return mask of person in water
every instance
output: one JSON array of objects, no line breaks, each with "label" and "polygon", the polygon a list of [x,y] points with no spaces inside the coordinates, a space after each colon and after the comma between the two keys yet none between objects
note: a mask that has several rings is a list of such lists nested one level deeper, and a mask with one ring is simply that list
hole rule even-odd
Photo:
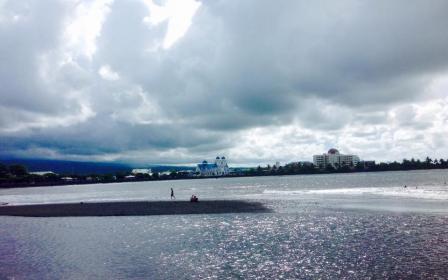
[{"label": "person in water", "polygon": [[174,191],[172,187],[171,189],[171,200],[174,199],[175,199]]}]

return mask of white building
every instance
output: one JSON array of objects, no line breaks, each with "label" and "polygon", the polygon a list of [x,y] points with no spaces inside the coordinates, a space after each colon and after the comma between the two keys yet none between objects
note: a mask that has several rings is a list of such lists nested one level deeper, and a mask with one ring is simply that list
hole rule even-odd
[{"label": "white building", "polygon": [[135,175],[138,174],[146,174],[150,175],[152,174],[152,170],[150,169],[134,169],[130,172]]},{"label": "white building", "polygon": [[60,179],[66,182],[74,181],[74,178],[70,177],[63,177]]},{"label": "white building", "polygon": [[334,166],[332,167],[337,168],[345,166],[353,167],[357,165],[357,164],[360,160],[358,156],[356,155],[348,155],[340,154],[338,150],[333,148],[328,151],[328,152],[321,155],[314,155],[313,158],[313,163],[316,167],[321,168],[325,168],[329,165]]},{"label": "white building", "polygon": [[29,174],[42,176],[49,175],[58,175],[57,173],[50,171],[37,171],[33,172],[29,172]]},{"label": "white building", "polygon": [[168,171],[159,172],[159,176],[170,176],[173,171],[168,170]]},{"label": "white building", "polygon": [[229,174],[229,168],[225,157],[221,157],[217,156],[215,160],[215,163],[211,164],[209,163],[205,160],[201,163],[197,165],[196,172],[201,176],[224,176]]}]

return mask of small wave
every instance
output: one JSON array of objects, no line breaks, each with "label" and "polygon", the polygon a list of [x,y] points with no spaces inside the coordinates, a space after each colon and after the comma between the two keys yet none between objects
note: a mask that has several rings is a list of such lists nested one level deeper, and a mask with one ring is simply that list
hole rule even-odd
[{"label": "small wave", "polygon": [[439,187],[420,187],[416,189],[411,188],[405,189],[402,187],[391,187],[387,188],[349,188],[327,189],[301,190],[264,190],[263,194],[279,196],[310,195],[345,195],[350,196],[371,195],[386,196],[410,198],[444,200],[448,200],[448,189]]}]

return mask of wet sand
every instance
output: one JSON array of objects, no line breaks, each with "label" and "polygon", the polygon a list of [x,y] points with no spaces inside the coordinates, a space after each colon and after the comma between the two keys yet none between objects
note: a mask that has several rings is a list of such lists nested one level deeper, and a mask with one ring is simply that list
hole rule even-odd
[{"label": "wet sand", "polygon": [[252,202],[236,200],[217,200],[215,201],[200,201],[197,203],[192,203],[188,201],[140,201],[118,202],[90,202],[51,204],[17,205],[8,205],[0,206],[0,215],[7,216],[44,217],[58,217],[81,216],[133,216],[156,215],[173,215],[196,214],[242,213],[261,212],[273,212],[259,202]]}]

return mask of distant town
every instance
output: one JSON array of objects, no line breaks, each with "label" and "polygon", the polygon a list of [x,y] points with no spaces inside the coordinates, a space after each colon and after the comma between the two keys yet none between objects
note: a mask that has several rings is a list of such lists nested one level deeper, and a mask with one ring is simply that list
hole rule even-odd
[{"label": "distant town", "polygon": [[27,166],[19,164],[6,164],[0,163],[0,188],[17,187],[46,186],[59,185],[105,183],[162,180],[191,179],[229,177],[262,176],[341,173],[360,172],[391,171],[429,169],[448,169],[448,159],[432,159],[427,156],[425,160],[415,159],[404,159],[400,162],[377,163],[372,160],[361,160],[358,155],[348,154],[341,154],[337,149],[333,148],[324,153],[312,156],[313,161],[301,161],[293,162],[282,165],[278,162],[270,165],[248,168],[230,167],[225,156],[218,156],[211,162],[204,160],[195,167],[174,168],[163,171],[155,171],[150,168],[139,168],[117,171],[113,173],[95,173],[83,175],[72,172],[57,173],[51,170],[33,171],[28,171]]}]

